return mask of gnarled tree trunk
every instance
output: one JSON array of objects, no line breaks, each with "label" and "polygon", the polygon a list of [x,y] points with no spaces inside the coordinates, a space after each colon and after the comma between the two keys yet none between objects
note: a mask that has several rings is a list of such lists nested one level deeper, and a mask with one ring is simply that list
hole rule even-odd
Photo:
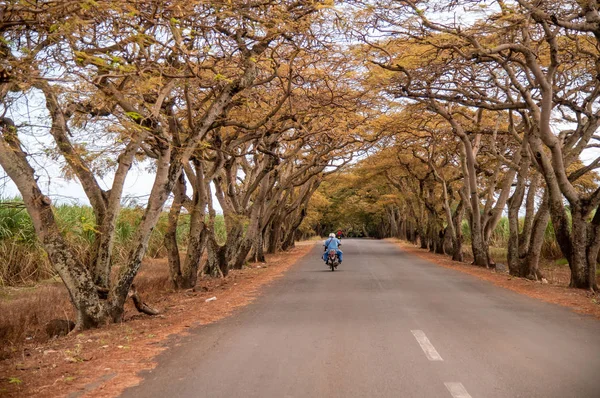
[{"label": "gnarled tree trunk", "polygon": [[183,174],[181,174],[175,187],[174,192],[174,199],[169,211],[167,229],[164,238],[164,242],[167,252],[167,256],[169,267],[169,275],[176,290],[182,287],[181,261],[177,239],[177,230],[182,207],[185,201],[185,182]]}]

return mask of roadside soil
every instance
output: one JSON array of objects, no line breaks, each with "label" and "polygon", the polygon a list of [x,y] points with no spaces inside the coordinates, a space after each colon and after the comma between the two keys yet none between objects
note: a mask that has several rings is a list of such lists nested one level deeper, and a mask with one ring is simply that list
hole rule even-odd
[{"label": "roadside soil", "polygon": [[[153,317],[137,313],[132,305],[128,302],[123,322],[43,342],[32,337],[0,361],[0,397],[25,397],[32,396],[55,397],[115,397],[127,387],[137,384],[140,380],[138,372],[155,368],[154,357],[167,348],[169,336],[184,335],[189,328],[212,323],[229,315],[235,310],[252,302],[257,297],[260,288],[278,278],[297,261],[311,250],[316,241],[296,242],[296,247],[287,252],[267,256],[267,263],[256,263],[238,271],[234,270],[224,279],[201,278],[195,289],[182,292],[169,291],[166,260],[149,260],[136,285],[144,300],[149,304],[161,310],[161,314]],[[52,299],[63,300],[62,292],[58,291],[59,286],[49,287]],[[217,300],[205,301],[214,296]]]},{"label": "roadside soil", "polygon": [[600,297],[587,291],[578,289],[572,289],[568,287],[569,279],[569,266],[550,265],[546,264],[540,268],[549,282],[546,284],[524,278],[513,277],[507,273],[479,267],[464,263],[452,261],[450,257],[433,253],[404,241],[389,239],[404,251],[422,258],[437,265],[469,274],[492,283],[497,286],[517,292],[542,301],[567,307],[578,313],[589,315],[600,320]]}]

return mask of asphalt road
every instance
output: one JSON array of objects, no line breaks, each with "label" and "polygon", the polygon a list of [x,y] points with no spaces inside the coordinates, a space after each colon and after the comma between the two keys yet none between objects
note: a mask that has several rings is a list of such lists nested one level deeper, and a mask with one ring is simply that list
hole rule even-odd
[{"label": "asphalt road", "polygon": [[451,397],[459,398],[524,397],[600,397],[600,321],[502,289],[459,272],[437,266],[403,253],[390,243],[371,240],[343,240],[344,262],[336,272],[327,271],[319,257],[322,250],[317,247],[264,292],[258,300],[223,321],[196,329],[160,356],[158,368],[145,374],[141,385],[127,390],[122,397]]}]

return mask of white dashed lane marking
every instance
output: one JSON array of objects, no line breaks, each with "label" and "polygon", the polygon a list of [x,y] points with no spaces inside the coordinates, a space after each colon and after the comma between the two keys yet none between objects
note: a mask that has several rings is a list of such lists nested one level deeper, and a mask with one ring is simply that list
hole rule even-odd
[{"label": "white dashed lane marking", "polygon": [[453,398],[472,398],[463,385],[459,382],[448,382],[444,383],[446,387],[451,394]]},{"label": "white dashed lane marking", "polygon": [[425,334],[422,330],[411,330],[412,333],[421,347],[427,357],[431,361],[443,361],[442,357],[439,354],[433,346]]}]

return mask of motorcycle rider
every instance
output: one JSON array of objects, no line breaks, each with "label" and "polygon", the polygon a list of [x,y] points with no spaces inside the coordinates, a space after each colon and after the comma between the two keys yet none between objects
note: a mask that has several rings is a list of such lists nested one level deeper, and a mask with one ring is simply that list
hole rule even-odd
[{"label": "motorcycle rider", "polygon": [[327,262],[328,251],[331,250],[336,250],[340,265],[342,263],[342,259],[343,253],[339,248],[340,245],[341,247],[341,242],[336,237],[334,233],[330,233],[328,238],[324,243],[324,253],[322,257],[325,262]]}]

